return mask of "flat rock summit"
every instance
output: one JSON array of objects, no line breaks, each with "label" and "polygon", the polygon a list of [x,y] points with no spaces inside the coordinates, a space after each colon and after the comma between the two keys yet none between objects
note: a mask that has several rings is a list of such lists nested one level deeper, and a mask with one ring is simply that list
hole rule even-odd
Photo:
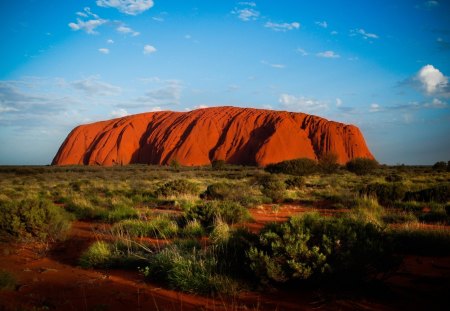
[{"label": "flat rock summit", "polygon": [[72,130],[59,149],[53,160],[52,165],[123,165],[135,163],[156,164],[168,164],[175,159],[181,164],[194,166],[207,165],[216,160],[224,160],[228,163],[236,164],[264,166],[268,164],[302,157],[317,159],[323,154],[334,153],[338,155],[338,162],[343,163],[357,157],[374,159],[367,146],[361,132],[356,126],[330,121],[320,117],[299,113],[248,108],[226,107],[215,107],[183,112],[167,111],[144,113],[78,126]]}]

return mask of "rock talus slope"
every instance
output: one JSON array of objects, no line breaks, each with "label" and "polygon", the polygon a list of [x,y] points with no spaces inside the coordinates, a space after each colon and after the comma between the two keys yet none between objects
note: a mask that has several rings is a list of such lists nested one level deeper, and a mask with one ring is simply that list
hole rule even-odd
[{"label": "rock talus slope", "polygon": [[167,111],[138,114],[79,126],[72,130],[61,146],[54,158],[52,164],[57,165],[122,165],[134,163],[159,164],[167,164],[175,158],[181,165],[206,165],[215,160],[224,160],[229,163],[261,166],[286,160],[305,157],[317,160],[322,154],[336,153],[341,164],[357,157],[374,158],[367,146],[360,130],[354,126],[331,121],[309,114],[247,108],[225,107],[215,107],[185,112],[175,112]]}]

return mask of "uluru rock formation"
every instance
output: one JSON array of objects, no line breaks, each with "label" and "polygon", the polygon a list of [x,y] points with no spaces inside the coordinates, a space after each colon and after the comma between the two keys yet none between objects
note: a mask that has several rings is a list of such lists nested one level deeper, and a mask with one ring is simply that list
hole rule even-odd
[{"label": "uluru rock formation", "polygon": [[268,164],[302,157],[317,159],[323,154],[334,153],[338,155],[338,162],[343,163],[357,157],[374,159],[360,131],[356,126],[330,121],[320,117],[299,113],[248,108],[226,107],[215,107],[184,112],[176,112],[168,111],[145,113],[79,126],[72,130],[61,146],[54,158],[52,164],[57,165],[122,165],[134,163],[157,164],[167,164],[175,158],[181,165],[207,165],[216,160],[224,160],[228,163],[236,164],[264,166]]}]

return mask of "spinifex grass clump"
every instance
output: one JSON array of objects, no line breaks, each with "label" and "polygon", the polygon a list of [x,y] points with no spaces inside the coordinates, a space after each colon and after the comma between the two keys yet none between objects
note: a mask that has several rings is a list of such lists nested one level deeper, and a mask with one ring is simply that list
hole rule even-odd
[{"label": "spinifex grass clump", "polygon": [[29,239],[29,238],[41,240],[59,240],[64,238],[70,227],[71,215],[64,211],[64,209],[47,200],[35,198],[36,199],[26,199],[19,201],[0,201],[0,234],[4,235],[8,235],[18,239]]},{"label": "spinifex grass clump", "polygon": [[156,190],[155,195],[158,197],[167,197],[185,195],[198,195],[199,191],[199,188],[197,184],[185,179],[178,179],[176,180],[168,181],[162,185]]},{"label": "spinifex grass clump", "polygon": [[124,220],[118,223],[113,227],[113,231],[122,231],[126,233],[132,237],[141,237],[164,238],[171,238],[177,235],[179,229],[176,221],[175,221],[166,215],[159,215],[152,219],[146,220],[138,219],[140,220]]}]

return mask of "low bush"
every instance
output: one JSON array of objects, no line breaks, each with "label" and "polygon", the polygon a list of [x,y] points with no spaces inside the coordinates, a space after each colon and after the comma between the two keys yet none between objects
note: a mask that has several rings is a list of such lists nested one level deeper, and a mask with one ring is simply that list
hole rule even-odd
[{"label": "low bush", "polygon": [[310,175],[318,171],[318,166],[316,161],[308,158],[298,158],[300,159],[288,160],[273,164],[270,164],[265,167],[265,170],[270,173],[281,173],[293,175],[297,175],[301,176]]},{"label": "low bush", "polygon": [[366,175],[371,173],[376,169],[380,166],[379,165],[377,161],[372,159],[364,158],[357,158],[350,160],[346,165],[347,170],[354,173],[358,175]]},{"label": "low bush", "polygon": [[384,206],[391,206],[394,202],[401,201],[405,198],[406,188],[402,183],[392,183],[388,184],[378,183],[373,183],[365,186],[359,191],[360,195],[363,195],[371,197],[376,197],[379,203]]},{"label": "low bush", "polygon": [[185,237],[189,237],[192,238],[196,237],[200,237],[204,235],[205,231],[203,227],[200,222],[196,219],[188,221],[187,222],[181,231],[181,235]]},{"label": "low bush", "polygon": [[320,279],[332,277],[343,282],[357,281],[376,276],[377,273],[389,271],[393,266],[392,250],[382,229],[376,225],[346,218],[329,218],[321,217],[317,214],[308,214],[301,217],[293,217],[285,224],[272,224],[265,227],[260,234],[259,246],[251,247],[248,255],[251,261],[251,268],[263,282],[270,282],[281,283],[298,280]]},{"label": "low bush", "polygon": [[19,201],[0,201],[0,233],[6,235],[21,239],[34,238],[41,240],[58,240],[63,239],[70,228],[72,217],[60,207],[47,200],[41,199],[27,199]]},{"label": "low bush", "polygon": [[223,221],[228,224],[239,223],[250,219],[250,215],[248,210],[244,207],[238,203],[230,201],[210,201],[203,204],[198,205],[185,211],[184,218],[186,222],[195,220],[200,222],[204,228],[211,228],[217,218],[221,219]]},{"label": "low bush", "polygon": [[443,171],[447,170],[447,163],[443,161],[438,161],[440,162],[437,162],[432,166],[433,170],[439,171]]},{"label": "low bush", "polygon": [[304,187],[305,185],[305,181],[304,177],[299,176],[295,176],[285,180],[285,182],[287,189],[300,189]]},{"label": "low bush", "polygon": [[403,176],[398,174],[392,174],[385,176],[385,178],[386,182],[392,182],[396,183],[401,182],[404,180]]},{"label": "low bush", "polygon": [[263,195],[271,199],[273,203],[277,203],[282,201],[286,195],[286,186],[284,182],[280,179],[275,176],[269,175],[270,176],[265,176],[261,178],[260,183],[262,187],[261,191]]},{"label": "low bush", "polygon": [[431,202],[446,203],[450,200],[450,184],[441,184],[434,187],[417,191],[413,191],[405,193],[405,201]]},{"label": "low bush", "polygon": [[179,179],[177,180],[173,180],[166,183],[162,185],[157,189],[155,193],[157,197],[167,197],[185,195],[197,195],[199,191],[199,188],[197,184],[187,180],[183,179]]},{"label": "low bush", "polygon": [[249,193],[251,190],[249,186],[241,183],[240,184],[224,182],[214,183],[215,184],[208,185],[206,191],[201,194],[201,198],[211,200],[221,200],[234,201],[246,205],[246,203],[250,202],[249,197]]},{"label": "low bush", "polygon": [[319,159],[319,169],[324,173],[329,174],[336,173],[339,169],[340,166],[338,162],[338,155],[334,153],[326,153],[322,155],[321,155]]},{"label": "low bush", "polygon": [[214,225],[209,236],[210,241],[215,244],[220,243],[226,242],[229,238],[230,234],[230,228],[228,224],[220,219],[221,218],[217,218],[215,221]]}]

